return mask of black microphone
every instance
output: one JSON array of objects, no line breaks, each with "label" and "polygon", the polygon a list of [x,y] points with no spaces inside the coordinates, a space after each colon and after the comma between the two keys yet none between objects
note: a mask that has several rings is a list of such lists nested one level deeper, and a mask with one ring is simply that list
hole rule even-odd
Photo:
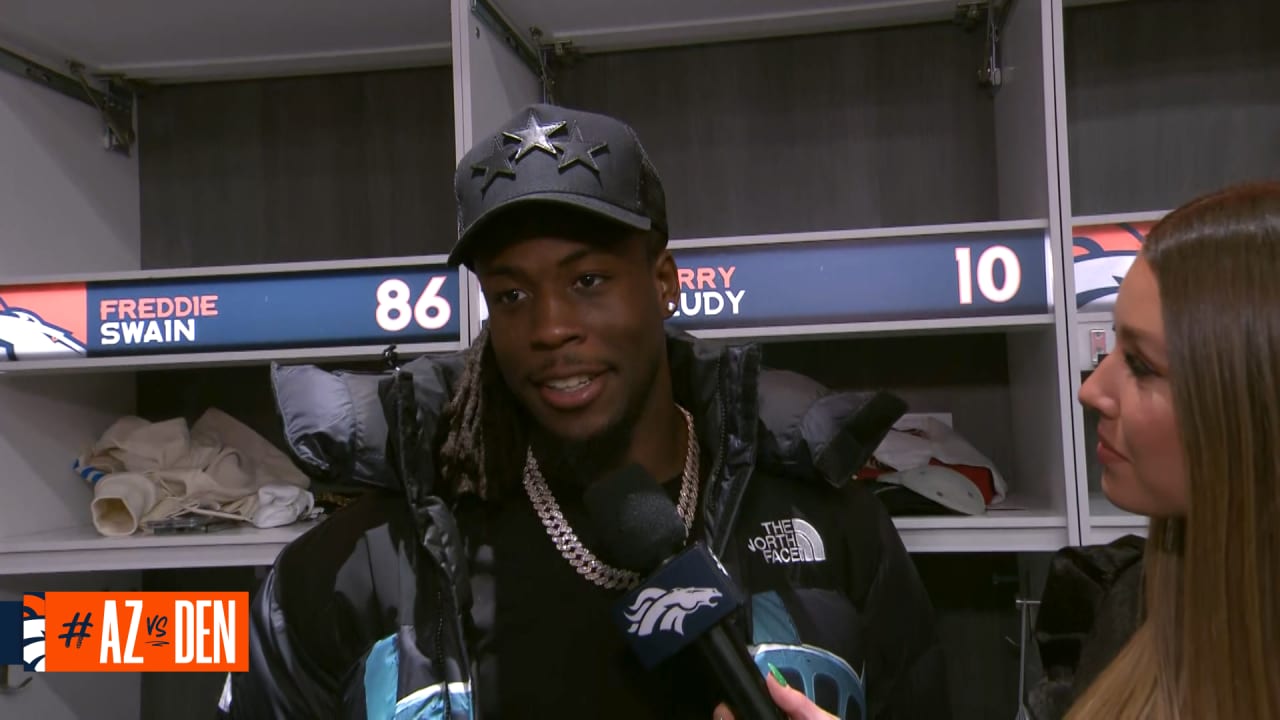
[{"label": "black microphone", "polygon": [[647,575],[647,579],[625,595],[613,610],[614,619],[644,668],[651,669],[692,643],[696,645],[720,683],[727,704],[739,720],[783,720],[783,716],[769,694],[762,671],[755,664],[743,642],[731,631],[725,619],[744,604],[744,596],[712,552],[700,541],[681,551],[687,532],[675,506],[655,480],[640,465],[631,465],[590,485],[584,495],[585,506],[597,532],[596,554],[612,565]]}]

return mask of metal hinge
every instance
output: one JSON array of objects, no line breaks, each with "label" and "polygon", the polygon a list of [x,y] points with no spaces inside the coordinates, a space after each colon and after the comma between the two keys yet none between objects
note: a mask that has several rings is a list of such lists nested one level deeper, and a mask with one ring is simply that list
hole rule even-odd
[{"label": "metal hinge", "polygon": [[84,64],[73,61],[68,63],[70,75],[66,75],[9,50],[0,47],[0,69],[34,82],[68,97],[96,108],[102,116],[105,128],[104,145],[107,149],[127,155],[136,139],[133,127],[134,90],[122,77],[106,77],[106,92],[90,85],[86,76]]},{"label": "metal hinge", "polygon": [[1010,7],[1014,0],[958,0],[954,20],[968,32],[981,25],[986,33],[982,64],[977,74],[979,84],[990,88],[993,92],[1001,86],[1004,80],[1001,64],[1001,33]]},{"label": "metal hinge", "polygon": [[492,0],[471,0],[471,10],[482,22],[501,37],[506,45],[513,51],[524,65],[540,80],[542,102],[554,102],[552,89],[554,82],[546,61],[546,54],[539,43],[542,33],[540,29],[535,27],[531,28],[527,39],[514,25]]},{"label": "metal hinge", "polygon": [[23,688],[30,684],[32,680],[32,677],[27,677],[17,684],[11,684],[10,677],[10,667],[7,665],[0,665],[0,693],[7,693],[14,692]]}]

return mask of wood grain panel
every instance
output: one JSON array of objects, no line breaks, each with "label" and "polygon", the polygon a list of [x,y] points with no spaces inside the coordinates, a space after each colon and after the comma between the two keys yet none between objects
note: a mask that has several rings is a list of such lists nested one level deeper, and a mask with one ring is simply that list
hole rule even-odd
[{"label": "wood grain panel", "polygon": [[142,192],[142,263],[144,268],[176,267],[411,255],[448,251],[457,232],[452,188],[453,154],[452,76],[448,67],[401,71],[157,87],[140,99],[140,169]]},{"label": "wood grain panel", "polygon": [[988,220],[997,219],[992,101],[975,81],[983,38],[946,23],[870,31],[583,56],[575,64],[558,70],[557,99],[562,103],[617,115],[635,126],[665,183],[673,238]]}]

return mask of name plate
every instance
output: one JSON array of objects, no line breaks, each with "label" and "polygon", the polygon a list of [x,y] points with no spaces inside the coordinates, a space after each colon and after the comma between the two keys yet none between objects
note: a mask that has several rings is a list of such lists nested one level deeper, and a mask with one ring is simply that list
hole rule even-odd
[{"label": "name plate", "polygon": [[443,265],[369,265],[317,268],[292,270],[286,265],[240,274],[171,275],[0,287],[0,361],[291,349],[460,341],[460,273]]},{"label": "name plate", "polygon": [[1044,229],[803,242],[682,250],[674,252],[680,269],[681,299],[673,322],[688,329],[792,326],[1039,314],[1050,312]]}]

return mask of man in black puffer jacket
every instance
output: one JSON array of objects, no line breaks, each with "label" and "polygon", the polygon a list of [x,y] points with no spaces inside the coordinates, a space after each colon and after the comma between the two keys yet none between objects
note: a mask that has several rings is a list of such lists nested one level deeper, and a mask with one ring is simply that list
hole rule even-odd
[{"label": "man in black puffer jacket", "polygon": [[664,328],[680,292],[660,182],[632,130],[613,118],[539,104],[523,110],[464,157],[456,177],[461,237],[450,260],[476,271],[492,316],[466,355],[419,358],[381,379],[374,403],[367,378],[329,374],[314,368],[275,368],[276,395],[293,451],[317,471],[346,463],[352,477],[396,490],[368,494],[286,547],[255,596],[251,617],[250,671],[230,676],[219,707],[229,718],[709,718],[725,698],[699,655],[687,650],[649,672],[641,667],[612,623],[611,610],[636,577],[593,553],[599,536],[583,508],[583,488],[626,464],[642,465],[680,507],[690,541],[705,541],[749,599],[732,627],[762,668],[772,664],[825,708],[844,718],[949,718],[943,659],[928,598],[890,519],[871,492],[851,479],[906,407],[888,394],[832,393],[795,374],[764,370],[755,346],[711,346]]}]

